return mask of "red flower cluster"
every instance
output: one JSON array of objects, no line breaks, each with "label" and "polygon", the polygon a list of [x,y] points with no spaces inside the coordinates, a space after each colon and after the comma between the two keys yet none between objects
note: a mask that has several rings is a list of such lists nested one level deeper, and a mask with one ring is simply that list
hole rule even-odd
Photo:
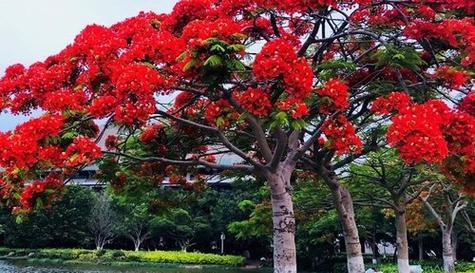
[{"label": "red flower cluster", "polygon": [[462,61],[462,65],[470,66],[475,63],[475,23],[473,19],[447,19],[440,22],[432,22],[420,20],[415,20],[407,27],[404,30],[405,35],[410,38],[419,40],[422,39],[437,39],[446,42],[450,47],[465,49],[466,56]]},{"label": "red flower cluster", "polygon": [[298,119],[303,118],[308,115],[308,108],[306,104],[300,100],[299,99],[291,98],[287,98],[286,100],[279,102],[276,103],[277,108],[278,108],[283,111],[289,113],[292,117],[294,119]]},{"label": "red flower cluster", "polygon": [[158,71],[144,64],[131,63],[129,64],[114,66],[111,76],[112,83],[115,87],[115,94],[117,99],[121,101],[124,100],[129,99],[143,103],[154,103],[154,99],[153,97],[154,93],[164,82]]},{"label": "red flower cluster", "polygon": [[44,101],[41,105],[42,108],[50,112],[59,112],[64,109],[79,111],[83,111],[86,104],[87,104],[88,100],[87,94],[81,90],[76,90],[62,89],[57,91],[46,93],[45,96]]},{"label": "red flower cluster", "polygon": [[328,140],[329,142],[329,147],[335,151],[339,155],[350,153],[359,154],[363,145],[363,144],[360,138],[356,135],[355,130],[353,126],[344,115],[339,115],[331,120],[327,120],[323,125],[323,132]]},{"label": "red flower cluster", "polygon": [[386,96],[379,97],[372,103],[371,111],[377,114],[382,115],[389,114],[393,112],[398,112],[403,111],[412,104],[412,100],[408,94],[404,92],[393,92]]},{"label": "red flower cluster", "polygon": [[440,163],[448,154],[448,147],[443,135],[441,128],[450,113],[449,109],[446,105],[439,101],[431,101],[424,104],[416,105],[409,107],[394,117],[387,133],[387,139],[389,144],[397,148],[404,161],[409,164],[413,164],[422,162],[435,163]]},{"label": "red flower cluster", "polygon": [[447,66],[443,66],[439,68],[438,68],[435,73],[435,78],[439,78],[443,81],[445,86],[446,85],[452,89],[457,89],[464,85],[467,81],[469,78],[469,76],[467,72],[458,70],[454,67]]},{"label": "red flower cluster", "polygon": [[[473,154],[471,150],[475,144],[475,118],[463,112],[456,112],[451,115],[447,123],[443,128],[445,137],[448,143],[448,147],[451,154],[459,155],[468,158]],[[471,170],[475,171],[475,169]]]},{"label": "red flower cluster", "polygon": [[475,91],[471,91],[470,93],[465,96],[459,104],[458,107],[459,110],[465,112],[474,117],[475,117]]},{"label": "red flower cluster", "polygon": [[179,109],[183,107],[189,103],[195,95],[193,93],[184,91],[179,93],[178,94],[175,99],[174,104],[174,109]]},{"label": "red flower cluster", "polygon": [[141,133],[140,138],[139,138],[141,142],[148,143],[154,139],[159,136],[159,131],[164,127],[163,124],[159,123],[156,123],[148,127]]},{"label": "red flower cluster", "polygon": [[121,60],[124,61],[131,62],[135,60],[152,60],[157,61],[166,56],[167,61],[178,56],[176,50],[170,52],[170,46],[179,44],[179,39],[170,35],[162,35],[162,33],[157,31],[159,23],[163,15],[158,15],[152,12],[145,13],[141,12],[137,16],[127,19],[112,26],[111,28],[116,34],[120,38],[127,41],[128,47],[127,51],[122,53]]},{"label": "red flower cluster", "polygon": [[115,114],[114,118],[117,123],[121,123],[128,126],[135,125],[133,124],[141,125],[147,122],[148,119],[151,114],[155,113],[156,109],[154,102],[149,102],[135,103],[130,101],[125,103],[125,105],[116,106],[114,114]]},{"label": "red flower cluster", "polygon": [[336,79],[330,79],[325,83],[323,87],[317,89],[316,92],[321,97],[320,99],[319,112],[326,114],[336,111],[343,111],[348,108],[348,86],[340,80]]},{"label": "red flower cluster", "polygon": [[105,95],[107,96],[100,96],[95,99],[94,100],[91,104],[88,110],[90,114],[94,117],[99,118],[103,118],[111,114],[115,108],[117,104],[117,99],[113,96]]},{"label": "red flower cluster", "polygon": [[183,33],[181,37],[184,41],[188,41],[187,46],[192,47],[197,46],[201,46],[203,41],[209,38],[214,38],[231,43],[238,43],[241,39],[235,35],[241,33],[243,26],[239,23],[229,18],[219,18],[216,20],[197,20],[190,23],[183,29]]},{"label": "red flower cluster", "polygon": [[311,9],[317,9],[330,6],[336,5],[338,1],[332,0],[286,0],[282,1],[276,0],[260,0],[256,1],[251,1],[256,3],[260,6],[268,8],[274,8],[285,11],[290,12],[305,12]]},{"label": "red flower cluster", "polygon": [[220,100],[212,102],[207,106],[204,115],[206,121],[211,125],[216,125],[221,128],[229,126],[231,122],[239,117],[238,113],[234,111],[230,103],[227,100],[221,99]]},{"label": "red flower cluster", "polygon": [[28,211],[34,208],[37,201],[41,200],[43,207],[48,207],[53,201],[59,197],[60,190],[63,188],[63,181],[57,174],[51,174],[46,177],[44,181],[34,181],[27,185],[20,197],[19,201],[21,205],[21,210]]},{"label": "red flower cluster", "polygon": [[211,0],[182,0],[175,5],[171,14],[165,17],[162,23],[162,27],[167,30],[173,33],[181,33],[184,26],[193,21],[203,19],[208,16],[210,6],[212,2]]},{"label": "red flower cluster", "polygon": [[270,100],[270,96],[261,88],[250,88],[245,91],[241,93],[237,93],[235,96],[240,105],[250,113],[258,117],[266,117],[271,109],[272,108],[272,104]]},{"label": "red flower cluster", "polygon": [[0,133],[0,145],[3,149],[0,149],[0,166],[12,170],[16,168],[24,169],[28,169],[38,162],[40,160],[39,155],[41,151],[41,145],[46,139],[58,136],[63,125],[63,120],[62,116],[56,115],[44,115],[44,116],[31,120],[20,125],[12,132]]},{"label": "red flower cluster", "polygon": [[72,143],[67,148],[64,153],[64,157],[66,158],[66,166],[72,168],[80,166],[89,164],[93,162],[102,156],[101,150],[97,145],[94,140],[81,136],[74,139]]},{"label": "red flower cluster", "polygon": [[254,74],[258,80],[270,80],[282,77],[286,92],[295,97],[303,100],[309,96],[313,82],[313,72],[310,66],[304,58],[298,58],[293,46],[283,39],[277,39],[267,43],[256,57],[253,68]]},{"label": "red flower cluster", "polygon": [[67,48],[63,53],[64,55],[79,56],[84,56],[87,63],[100,63],[108,60],[109,59],[115,59],[115,56],[119,49],[126,47],[126,40],[119,37],[117,35],[112,29],[103,26],[95,25],[88,26],[75,38],[73,46]]},{"label": "red flower cluster", "polygon": [[108,135],[105,141],[105,145],[107,149],[108,150],[110,151],[116,149],[118,145],[118,137],[115,135]]}]

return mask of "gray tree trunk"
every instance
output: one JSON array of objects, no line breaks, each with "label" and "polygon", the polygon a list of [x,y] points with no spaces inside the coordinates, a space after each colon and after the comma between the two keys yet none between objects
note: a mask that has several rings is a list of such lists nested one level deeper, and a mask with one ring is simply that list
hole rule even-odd
[{"label": "gray tree trunk", "polygon": [[406,212],[404,207],[399,207],[396,211],[396,219],[397,249],[398,273],[410,273],[409,263],[408,242],[407,235]]},{"label": "gray tree trunk", "polygon": [[457,256],[458,240],[458,235],[457,233],[453,231],[452,234],[452,240],[451,238],[452,247],[453,259],[455,263],[457,260]]},{"label": "gray tree trunk", "polygon": [[336,181],[334,181],[329,185],[332,192],[333,201],[343,228],[343,233],[345,241],[348,273],[361,273],[365,272],[364,262],[362,253],[362,249],[359,237],[357,226],[355,221],[355,217],[352,198],[350,192],[344,187]]},{"label": "gray tree trunk", "polygon": [[452,230],[450,229],[444,229],[442,235],[443,259],[444,268],[444,272],[448,273],[452,273],[455,272],[455,262],[453,254],[452,234]]},{"label": "gray tree trunk", "polygon": [[423,240],[422,236],[419,235],[418,238],[418,257],[419,261],[423,261],[424,257],[424,251]]},{"label": "gray tree trunk", "polygon": [[278,168],[277,172],[266,175],[267,180],[271,188],[272,197],[271,198],[273,217],[273,244],[274,248],[273,253],[274,273],[296,273],[297,271],[295,236],[295,219],[292,199],[291,196],[291,188],[290,184],[291,168]]}]

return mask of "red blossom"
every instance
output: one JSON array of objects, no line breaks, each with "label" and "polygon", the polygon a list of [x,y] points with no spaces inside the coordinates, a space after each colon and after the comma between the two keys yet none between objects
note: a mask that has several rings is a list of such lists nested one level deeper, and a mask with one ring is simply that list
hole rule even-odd
[{"label": "red blossom", "polygon": [[207,122],[212,125],[216,125],[221,128],[229,126],[231,122],[235,120],[239,117],[238,113],[234,111],[229,101],[222,99],[209,103],[205,110],[204,117]]},{"label": "red blossom", "polygon": [[361,152],[362,144],[363,146],[361,139],[356,135],[355,130],[353,126],[344,115],[339,115],[331,120],[326,121],[323,125],[323,132],[329,141],[330,148],[334,150],[338,154],[343,154],[352,153],[357,154]]},{"label": "red blossom", "polygon": [[321,113],[328,114],[334,111],[344,111],[349,106],[348,99],[349,94],[348,93],[348,86],[340,80],[336,79],[330,79],[325,83],[323,87],[317,89],[316,91],[319,96],[321,96],[320,102],[320,106],[319,110]]},{"label": "red blossom", "polygon": [[105,145],[108,150],[113,150],[117,148],[118,142],[118,137],[115,135],[108,135],[105,141]]},{"label": "red blossom", "polygon": [[397,148],[401,156],[408,164],[412,164],[424,162],[433,163],[439,163],[447,157],[448,153],[448,146],[442,132],[441,127],[449,114],[449,109],[445,104],[441,104],[437,101],[432,101],[427,103],[410,107],[392,118],[392,123],[389,128],[387,134],[387,139],[389,144]]},{"label": "red blossom", "polygon": [[102,154],[100,149],[97,145],[94,140],[81,136],[74,139],[72,143],[68,146],[63,155],[66,159],[66,167],[77,167],[81,165],[86,165],[91,163],[100,158]]},{"label": "red blossom", "polygon": [[403,92],[393,92],[389,94],[389,95],[377,98],[373,103],[371,109],[372,112],[382,115],[391,113],[392,112],[398,112],[403,111],[412,104],[412,100],[407,93]]},{"label": "red blossom", "polygon": [[147,143],[159,136],[159,131],[164,127],[163,124],[159,123],[156,123],[148,127],[144,130],[140,136],[140,141]]},{"label": "red blossom", "polygon": [[313,74],[312,70],[307,62],[304,58],[298,58],[293,46],[283,39],[276,39],[266,44],[261,51],[256,57],[253,68],[253,72],[258,80],[270,80],[282,77],[286,89],[285,91],[297,98],[304,99],[310,94],[313,81]]},{"label": "red blossom", "polygon": [[457,89],[461,87],[462,85],[466,83],[469,78],[469,76],[467,72],[458,70],[456,68],[448,66],[443,66],[439,68],[438,68],[435,73],[435,77],[441,79],[444,83],[445,86],[446,84],[449,88],[453,89]]},{"label": "red blossom", "polygon": [[308,115],[308,108],[306,104],[300,100],[298,99],[287,98],[286,100],[277,103],[276,106],[281,110],[288,113],[292,116],[293,119],[299,119],[304,117]]},{"label": "red blossom", "polygon": [[240,105],[250,113],[256,116],[261,117],[266,117],[272,107],[272,103],[271,103],[269,94],[264,90],[260,88],[250,88],[245,91],[241,93],[237,93],[235,96]]},{"label": "red blossom", "polygon": [[458,107],[459,110],[465,112],[474,117],[475,117],[475,91],[471,91],[470,93],[465,96],[459,104]]},{"label": "red blossom", "polygon": [[43,208],[50,206],[53,201],[58,198],[64,185],[62,180],[60,176],[54,173],[49,175],[42,181],[38,180],[34,181],[27,185],[21,194],[19,201],[22,210],[28,211],[34,208],[38,200],[41,200]]}]

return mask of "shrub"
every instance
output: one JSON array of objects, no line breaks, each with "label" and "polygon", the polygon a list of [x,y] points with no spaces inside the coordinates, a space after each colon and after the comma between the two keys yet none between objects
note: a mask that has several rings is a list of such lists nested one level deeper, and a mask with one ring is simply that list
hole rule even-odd
[{"label": "shrub", "polygon": [[20,249],[0,248],[0,255],[6,255],[11,252],[14,252],[16,257],[20,257],[25,256],[32,252],[35,253],[35,258],[40,259],[57,259],[65,261],[76,261],[97,263],[100,262],[106,263],[115,262],[141,263],[145,264],[150,263],[157,264],[161,263],[182,264],[222,265],[235,266],[241,265],[245,262],[245,258],[240,256],[208,254],[202,253],[189,253],[177,251],[141,251],[137,252],[131,251],[112,250],[102,251],[78,249]]}]

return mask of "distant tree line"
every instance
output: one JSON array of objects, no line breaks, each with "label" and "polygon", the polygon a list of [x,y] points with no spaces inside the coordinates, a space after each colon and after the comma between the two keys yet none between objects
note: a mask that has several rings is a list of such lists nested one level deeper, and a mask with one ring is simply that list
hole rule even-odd
[{"label": "distant tree line", "polygon": [[[34,211],[24,219],[17,219],[7,210],[2,210],[0,217],[3,246],[25,248],[64,247],[80,247],[92,249],[175,250],[221,253],[220,234],[225,232],[225,253],[244,255],[252,259],[268,258],[272,257],[272,235],[271,210],[268,194],[269,188],[259,181],[242,181],[238,179],[232,186],[217,189],[205,186],[199,190],[188,190],[178,187],[171,188],[156,187],[152,189],[143,184],[137,183],[132,187],[116,191],[110,188],[99,191],[77,186],[68,186],[62,198],[54,203],[51,208]],[[294,200],[296,205],[297,233],[297,245],[300,267],[311,269],[315,268],[332,270],[337,266],[345,264],[345,250],[341,227],[337,213],[331,204],[329,188],[314,177],[300,174],[295,188]],[[383,253],[377,246],[386,243],[397,245],[396,214],[374,200],[384,197],[384,188],[375,187],[369,192],[365,179],[371,176],[365,166],[353,166],[348,184],[355,197],[355,211],[363,244],[374,253],[365,256],[368,262],[396,261],[396,252]],[[440,193],[434,187],[431,194],[423,194],[424,198],[418,199],[407,206],[408,254],[411,259],[439,259],[443,256],[442,241],[443,234],[437,231],[440,220],[431,216],[442,204],[444,192]],[[472,236],[467,231],[463,217],[459,217],[450,228],[457,244],[454,250],[457,254],[456,259],[472,259],[475,246]],[[464,215],[470,217],[474,212],[474,202],[465,204]],[[429,201],[434,211],[425,209]],[[363,171],[364,175],[355,176]],[[372,202],[368,192],[372,194]]]}]

